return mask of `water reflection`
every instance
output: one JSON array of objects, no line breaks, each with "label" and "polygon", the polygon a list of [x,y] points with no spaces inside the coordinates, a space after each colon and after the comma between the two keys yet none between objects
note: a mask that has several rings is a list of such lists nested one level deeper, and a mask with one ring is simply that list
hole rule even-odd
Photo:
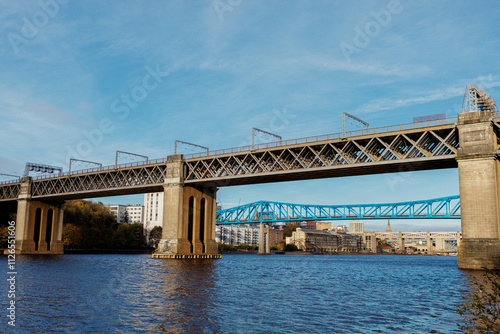
[{"label": "water reflection", "polygon": [[[228,255],[219,260],[154,260],[148,255],[66,255],[58,257],[20,257],[18,263],[19,280],[18,329],[25,333],[219,333],[298,333],[357,333],[458,333],[456,324],[461,320],[455,309],[462,301],[460,296],[468,291],[467,282],[472,277],[481,277],[482,273],[459,271],[456,258],[441,257],[375,256],[287,256]],[[7,291],[6,279],[0,281],[0,290]],[[7,298],[0,298],[2,308],[6,307]]]},{"label": "water reflection", "polygon": [[216,308],[215,297],[215,282],[217,278],[216,267],[216,260],[202,259],[195,259],[193,260],[165,260],[162,264],[162,286],[161,290],[163,301],[162,307],[164,312],[162,323],[157,328],[163,332],[176,333],[192,332],[201,333],[212,333],[219,332],[219,329],[214,312]]}]

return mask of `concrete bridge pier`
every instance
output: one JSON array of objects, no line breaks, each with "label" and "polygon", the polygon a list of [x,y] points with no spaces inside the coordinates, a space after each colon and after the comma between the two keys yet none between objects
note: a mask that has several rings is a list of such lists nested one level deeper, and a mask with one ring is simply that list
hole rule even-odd
[{"label": "concrete bridge pier", "polygon": [[436,243],[435,249],[438,251],[445,251],[446,249],[446,239],[441,237],[435,239],[435,245]]},{"label": "concrete bridge pier", "polygon": [[260,224],[259,239],[259,245],[258,254],[265,255],[271,254],[270,249],[270,226],[262,223]]},{"label": "concrete bridge pier", "polygon": [[[17,209],[16,228],[16,254],[63,254],[63,246],[62,237],[64,206],[64,202],[44,202],[31,199],[31,177],[23,177],[21,181],[21,187],[19,196],[17,201],[18,205]],[[8,254],[7,249],[4,253]]]},{"label": "concrete bridge pier", "polygon": [[158,245],[157,251],[153,254],[153,258],[185,259],[190,258],[221,258],[215,241],[216,187],[192,187],[184,184],[184,164],[182,154],[167,157],[167,166],[165,182],[163,186],[164,190],[164,207],[162,233],[162,238]]},{"label": "concrete bridge pier", "polygon": [[433,242],[431,234],[431,232],[427,232],[427,255],[433,255],[434,253],[434,249]]},{"label": "concrete bridge pier", "polygon": [[406,252],[405,249],[405,241],[403,237],[403,233],[401,232],[399,232],[399,251],[400,253],[404,253]]},{"label": "concrete bridge pier", "polygon": [[457,155],[461,204],[461,210],[462,238],[458,253],[458,267],[464,269],[500,269],[500,236],[499,232],[500,216],[500,167],[497,150],[500,140],[499,132],[493,121],[493,113],[489,111],[476,111],[459,114],[457,126],[459,131],[460,145]]}]

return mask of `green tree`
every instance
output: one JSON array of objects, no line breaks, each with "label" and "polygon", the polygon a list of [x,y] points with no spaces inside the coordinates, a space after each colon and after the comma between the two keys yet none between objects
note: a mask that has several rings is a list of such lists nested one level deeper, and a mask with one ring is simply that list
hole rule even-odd
[{"label": "green tree", "polygon": [[290,237],[292,236],[292,232],[296,231],[297,225],[294,223],[289,223],[284,229],[284,237]]},{"label": "green tree", "polygon": [[160,226],[156,226],[150,231],[149,236],[149,245],[153,247],[156,247],[158,243],[162,236],[162,227]]},{"label": "green tree", "polygon": [[459,328],[465,333],[500,333],[500,271],[495,271],[487,270],[482,278],[482,282],[474,281],[471,287],[472,289],[468,296],[464,296],[465,302],[459,306],[457,310],[464,320],[464,324],[458,324]]},{"label": "green tree", "polygon": [[63,225],[67,227],[65,236],[63,234],[63,242],[69,248],[98,249],[108,249],[112,247],[112,237],[116,227],[115,219],[107,206],[100,202],[77,200],[66,201],[64,212],[64,218]]},{"label": "green tree", "polygon": [[225,244],[220,242],[218,244],[218,250],[221,251],[234,251],[236,250],[235,246],[229,244]]},{"label": "green tree", "polygon": [[83,240],[80,228],[71,224],[66,224],[65,226],[64,224],[62,236],[64,245],[68,248],[72,249],[73,248],[81,248],[83,245]]}]

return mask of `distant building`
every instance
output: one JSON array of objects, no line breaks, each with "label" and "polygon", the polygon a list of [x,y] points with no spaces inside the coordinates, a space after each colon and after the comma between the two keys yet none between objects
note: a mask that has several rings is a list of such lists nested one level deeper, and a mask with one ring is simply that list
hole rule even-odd
[{"label": "distant building", "polygon": [[332,227],[332,223],[330,222],[317,222],[316,225],[316,229],[322,231],[326,231],[331,229]]},{"label": "distant building", "polygon": [[[220,242],[225,244],[238,245],[245,244],[253,246],[259,246],[259,239],[260,227],[256,224],[233,224],[231,225],[220,225],[216,226],[216,242]],[[270,237],[273,235],[271,232]],[[272,244],[272,241],[269,242]]]},{"label": "distant building", "polygon": [[392,232],[391,225],[390,226],[390,222],[388,219],[388,222],[386,232]]},{"label": "distant building", "polygon": [[362,221],[351,221],[349,224],[349,232],[352,233],[363,233],[364,231],[364,222]]},{"label": "distant building", "polygon": [[140,204],[132,205],[117,205],[107,205],[114,217],[116,222],[119,224],[126,223],[133,223],[137,222],[143,224],[143,211],[144,207]]},{"label": "distant building", "polygon": [[317,228],[317,222],[315,221],[308,221],[307,220],[306,225],[307,228],[316,230]]},{"label": "distant building", "polygon": [[344,225],[340,225],[336,226],[332,226],[331,229],[332,231],[339,232],[343,232],[347,233],[348,231],[346,226]]},{"label": "distant building", "polygon": [[271,228],[269,231],[269,237],[270,237],[269,241],[270,245],[276,245],[284,239],[284,234],[283,229],[277,228]]},{"label": "distant building", "polygon": [[143,220],[144,206],[140,205],[141,204],[137,204],[135,205],[128,205],[126,206],[127,218],[127,223],[139,223],[143,224]]},{"label": "distant building", "polygon": [[338,250],[340,251],[348,253],[352,253],[359,252],[362,250],[362,239],[360,236],[348,234],[343,232],[332,232],[335,234],[339,236],[340,238],[340,242],[341,248]]},{"label": "distant building", "polygon": [[292,236],[286,238],[286,244],[295,244],[297,248],[305,251],[318,252],[318,251],[335,252],[339,249],[339,237],[331,233],[325,231],[311,230],[307,229],[297,228],[296,231],[292,232]]},{"label": "distant building", "polygon": [[144,231],[147,241],[149,241],[149,235],[152,229],[156,226],[162,227],[163,223],[163,214],[164,194],[162,191],[157,193],[150,193],[144,194]]},{"label": "distant building", "polygon": [[363,247],[362,247],[364,251],[371,253],[377,253],[377,246],[378,244],[375,232],[366,232],[361,236],[363,245]]},{"label": "distant building", "polygon": [[125,222],[125,216],[126,210],[124,205],[110,205],[108,204],[107,206],[113,215],[116,223],[121,224]]}]

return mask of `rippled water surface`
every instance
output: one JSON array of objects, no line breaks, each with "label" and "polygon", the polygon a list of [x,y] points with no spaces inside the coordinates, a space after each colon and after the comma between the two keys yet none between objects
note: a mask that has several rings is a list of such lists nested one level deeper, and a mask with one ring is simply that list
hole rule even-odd
[{"label": "rippled water surface", "polygon": [[[457,259],[453,257],[391,256],[235,255],[225,255],[219,260],[153,260],[150,255],[66,255],[54,257],[22,257],[17,260],[18,281],[17,290],[16,333],[140,333],[401,333],[446,333],[457,332],[457,323],[460,319],[456,312],[456,305],[462,302],[461,297],[468,280],[467,274],[457,268]],[[4,278],[0,284],[2,295],[2,310],[7,307],[7,286]],[[2,311],[0,332],[7,328],[6,311]]]}]

